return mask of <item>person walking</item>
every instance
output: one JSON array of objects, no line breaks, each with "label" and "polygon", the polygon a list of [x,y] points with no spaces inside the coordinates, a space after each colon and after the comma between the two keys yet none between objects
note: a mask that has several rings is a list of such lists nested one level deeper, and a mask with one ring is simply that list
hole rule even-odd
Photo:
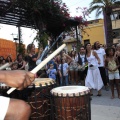
[{"label": "person walking", "polygon": [[103,82],[101,77],[100,72],[98,68],[98,64],[100,64],[100,60],[97,54],[93,49],[92,51],[91,45],[92,44],[88,43],[85,45],[86,51],[86,55],[88,63],[88,70],[87,75],[85,81],[85,86],[89,88],[90,88],[91,92],[91,96],[92,94],[93,96],[92,89],[96,89],[98,92],[97,96],[101,96],[101,89],[103,86]]}]

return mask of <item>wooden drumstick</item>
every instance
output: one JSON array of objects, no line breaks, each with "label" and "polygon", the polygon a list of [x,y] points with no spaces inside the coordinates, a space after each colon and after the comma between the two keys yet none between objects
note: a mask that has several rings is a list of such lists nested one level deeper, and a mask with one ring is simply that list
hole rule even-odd
[{"label": "wooden drumstick", "polygon": [[0,67],[0,70],[2,70],[10,66],[12,64],[7,63],[5,64],[4,65]]},{"label": "wooden drumstick", "polygon": [[[30,72],[34,74],[35,74],[43,67],[54,57],[61,51],[66,47],[66,44],[64,44],[62,45],[50,55],[37,66]],[[9,94],[15,90],[17,88],[10,88],[7,92],[7,94]]]}]

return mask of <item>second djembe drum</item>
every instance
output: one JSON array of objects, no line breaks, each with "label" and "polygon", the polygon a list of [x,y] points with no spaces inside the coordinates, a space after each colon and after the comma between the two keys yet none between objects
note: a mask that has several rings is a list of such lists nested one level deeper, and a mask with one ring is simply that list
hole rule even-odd
[{"label": "second djembe drum", "polygon": [[65,86],[61,87],[58,87],[51,90],[53,104],[52,102],[53,113],[52,111],[53,114],[52,119],[55,120],[91,120],[91,116],[90,103],[90,94],[89,94],[90,92],[88,88],[83,86]]}]

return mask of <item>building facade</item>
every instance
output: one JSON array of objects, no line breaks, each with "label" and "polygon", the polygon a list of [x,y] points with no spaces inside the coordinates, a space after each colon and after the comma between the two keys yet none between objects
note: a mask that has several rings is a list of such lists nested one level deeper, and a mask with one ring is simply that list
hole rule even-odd
[{"label": "building facade", "polygon": [[16,58],[16,46],[15,42],[8,40],[0,38],[0,56],[3,56],[6,60],[6,57],[10,55],[12,58],[12,60],[15,60]]},{"label": "building facade", "polygon": [[113,36],[113,43],[120,43],[120,8],[115,8],[117,9],[113,9],[113,15],[111,15],[112,22]]},{"label": "building facade", "polygon": [[98,41],[102,44],[106,44],[106,40],[104,26],[104,20],[102,19],[98,19],[94,20],[88,21],[88,26],[83,28],[85,29],[82,30],[82,44],[87,44],[85,43],[90,42],[93,46],[94,42]]}]

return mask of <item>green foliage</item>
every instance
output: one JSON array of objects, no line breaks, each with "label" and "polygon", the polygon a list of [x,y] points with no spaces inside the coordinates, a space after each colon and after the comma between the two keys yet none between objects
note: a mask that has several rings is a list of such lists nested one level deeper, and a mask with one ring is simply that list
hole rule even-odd
[{"label": "green foliage", "polygon": [[35,40],[38,42],[38,48],[40,48],[42,46],[44,49],[47,44],[48,46],[48,37],[49,37],[47,33],[43,32],[44,33],[39,33],[39,31],[34,39]]},{"label": "green foliage", "polygon": [[19,47],[17,47],[17,49],[18,53],[22,54],[24,57],[25,51],[25,47],[21,42]]},{"label": "green foliage", "polygon": [[20,40],[20,42],[21,43],[17,44],[17,53],[19,53],[23,55],[24,57],[25,51],[25,45],[23,44],[22,33],[22,29],[20,27],[20,38],[19,36]]},{"label": "green foliage", "polygon": [[[20,10],[24,10],[25,19],[24,17],[24,19],[29,21],[34,25],[36,26],[34,27],[40,31],[42,30],[44,26],[48,24],[50,18],[53,18],[55,20],[63,21],[64,19],[69,17],[69,14],[67,6],[66,6],[64,2],[63,4],[61,0],[14,0],[11,2],[15,5],[18,4]],[[14,7],[18,7],[16,6],[15,6]],[[17,9],[19,8],[15,8]],[[14,9],[13,10],[14,12]]]}]

